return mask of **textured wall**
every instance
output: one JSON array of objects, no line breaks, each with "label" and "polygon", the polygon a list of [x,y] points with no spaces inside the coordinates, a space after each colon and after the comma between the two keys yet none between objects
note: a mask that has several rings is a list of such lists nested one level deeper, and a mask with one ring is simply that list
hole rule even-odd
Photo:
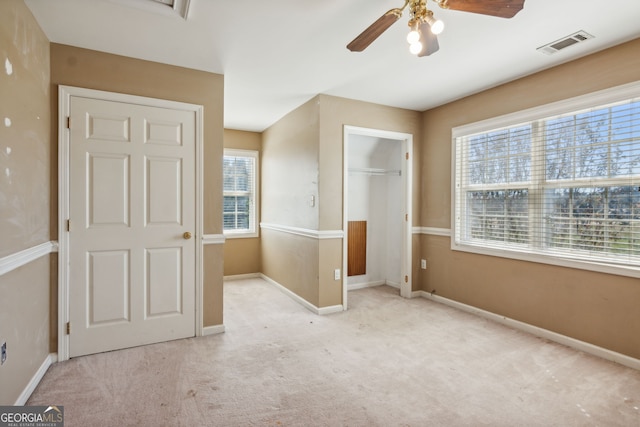
[{"label": "textured wall", "polygon": [[[49,215],[50,195],[50,156],[53,151],[49,130],[50,93],[49,88],[49,42],[22,0],[2,0],[0,4],[0,257],[10,256],[20,251],[50,241]],[[0,368],[0,405],[14,404],[49,353],[50,256],[45,256],[0,276],[0,343],[7,342],[7,361]]]},{"label": "textured wall", "polygon": [[0,237],[0,256],[4,256],[49,240],[49,200],[50,196],[49,175],[50,154],[49,123],[49,43],[23,1],[2,1],[0,20],[0,95]]}]

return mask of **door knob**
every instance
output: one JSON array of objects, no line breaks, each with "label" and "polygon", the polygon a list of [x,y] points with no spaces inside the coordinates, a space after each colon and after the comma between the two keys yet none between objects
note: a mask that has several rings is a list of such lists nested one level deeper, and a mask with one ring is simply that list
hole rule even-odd
[{"label": "door knob", "polygon": [[187,240],[191,238],[192,236],[192,235],[189,231],[183,233],[183,238]]}]

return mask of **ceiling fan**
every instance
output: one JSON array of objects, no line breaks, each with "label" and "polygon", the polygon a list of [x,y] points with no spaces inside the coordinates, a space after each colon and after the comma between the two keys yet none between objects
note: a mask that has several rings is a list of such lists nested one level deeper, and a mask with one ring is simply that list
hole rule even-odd
[{"label": "ceiling fan", "polygon": [[[402,16],[403,11],[409,6],[410,18],[408,25],[411,29],[407,39],[410,45],[410,52],[420,57],[431,55],[439,49],[436,35],[443,31],[444,25],[440,20],[435,19],[432,11],[427,8],[425,0],[405,0],[404,6],[392,9],[388,11],[366,29],[346,46],[350,51],[359,52],[365,49]],[[524,8],[524,0],[433,0],[440,8],[487,15],[505,18],[511,18]]]}]

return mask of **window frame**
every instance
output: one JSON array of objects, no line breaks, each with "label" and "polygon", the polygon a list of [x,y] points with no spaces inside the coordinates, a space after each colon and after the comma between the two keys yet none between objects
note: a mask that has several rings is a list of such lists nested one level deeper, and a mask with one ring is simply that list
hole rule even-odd
[{"label": "window frame", "polygon": [[228,148],[224,148],[223,153],[223,183],[224,181],[224,157],[245,157],[254,159],[254,165],[252,189],[250,196],[249,229],[233,230],[226,230],[224,227],[224,197],[229,194],[224,191],[224,182],[223,185],[223,222],[222,226],[224,235],[226,239],[243,238],[254,238],[259,237],[259,174],[260,172],[259,151],[255,150]]},{"label": "window frame", "polygon": [[[583,110],[640,97],[640,81],[627,84],[572,98],[516,112],[452,128],[451,165],[451,247],[452,250],[567,267],[640,278],[640,266],[590,259],[580,259],[578,254],[566,255],[551,254],[543,249],[539,242],[534,243],[534,251],[529,247],[518,248],[517,245],[504,245],[499,248],[473,244],[461,240],[461,232],[459,224],[463,219],[457,217],[462,197],[466,197],[465,191],[458,191],[467,163],[464,164],[462,169],[458,168],[459,153],[462,149],[457,142],[458,138],[508,127],[542,120],[548,117],[571,113],[577,113]],[[538,156],[544,156],[542,141],[531,140],[532,147],[531,156],[532,169],[536,167],[544,169],[544,163],[533,161]],[[498,185],[511,190],[521,187],[517,184],[502,183]],[[527,189],[542,185],[533,181],[533,171],[530,184],[526,185]],[[530,224],[541,219],[532,218],[530,209],[529,231],[535,227]],[[618,179],[603,179],[612,183]],[[542,191],[538,191],[537,196],[542,195]],[[530,234],[533,240],[536,234]]]}]

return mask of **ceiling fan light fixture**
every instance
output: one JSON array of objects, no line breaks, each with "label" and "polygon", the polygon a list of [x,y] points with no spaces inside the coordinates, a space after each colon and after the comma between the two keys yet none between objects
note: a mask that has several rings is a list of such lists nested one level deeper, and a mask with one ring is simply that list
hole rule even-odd
[{"label": "ceiling fan light fixture", "polygon": [[412,44],[420,40],[420,32],[417,30],[413,30],[409,32],[407,36],[407,42],[410,44]]},{"label": "ceiling fan light fixture", "polygon": [[415,43],[419,41],[421,36],[418,24],[417,22],[413,23],[410,23],[410,27],[411,29],[407,36],[407,41],[410,45]]},{"label": "ceiling fan light fixture", "polygon": [[[408,8],[410,15],[409,25],[410,29],[407,39],[410,45],[410,51],[420,57],[428,56],[438,51],[439,47],[436,35],[440,34],[444,29],[444,23],[433,16],[433,12],[427,8],[427,0],[404,0],[404,6],[389,10],[368,27],[351,42],[346,46],[350,51],[361,52],[366,48],[401,17],[404,10]],[[433,0],[440,8],[505,18],[511,18],[524,8],[525,0]],[[169,0],[154,0],[158,1],[171,1]]]},{"label": "ceiling fan light fixture", "polygon": [[431,32],[436,35],[441,34],[443,31],[445,26],[444,22],[440,20],[435,18],[433,15],[433,13],[429,13],[425,18],[426,22],[429,24],[431,28]]},{"label": "ceiling fan light fixture", "polygon": [[417,55],[422,51],[423,47],[422,43],[420,41],[416,41],[415,43],[410,44],[410,45],[409,49],[412,54]]}]

